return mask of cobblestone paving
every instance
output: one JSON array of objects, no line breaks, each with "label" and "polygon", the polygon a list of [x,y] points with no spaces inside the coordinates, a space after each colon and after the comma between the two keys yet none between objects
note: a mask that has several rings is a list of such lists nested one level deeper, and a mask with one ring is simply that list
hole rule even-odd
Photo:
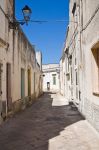
[{"label": "cobblestone paving", "polygon": [[[72,110],[70,106],[68,105],[63,105],[63,99],[62,102],[62,106],[61,103],[61,97],[55,96],[58,94],[45,93],[42,97],[37,100],[32,106],[21,112],[16,115],[12,118],[4,122],[0,127],[0,150],[99,150],[99,148],[97,140],[99,140],[98,136],[96,137],[97,133],[96,135],[93,130],[85,123],[82,126],[82,122],[86,122],[85,121],[78,111]],[[91,138],[88,138],[88,134],[86,137],[86,133],[90,133],[89,136]],[[59,105],[57,105],[56,106],[57,100]],[[94,141],[90,141],[94,138],[95,137]],[[54,104],[52,107],[52,103]],[[55,103],[52,102],[55,101]]]}]

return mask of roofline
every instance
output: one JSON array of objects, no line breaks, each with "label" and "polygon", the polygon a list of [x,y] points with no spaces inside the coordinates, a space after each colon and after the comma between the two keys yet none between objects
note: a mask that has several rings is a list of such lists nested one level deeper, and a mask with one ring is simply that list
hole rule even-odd
[{"label": "roofline", "polygon": [[44,65],[51,65],[54,64],[52,65],[56,64],[60,64],[58,63],[49,63],[47,64],[41,64]]}]

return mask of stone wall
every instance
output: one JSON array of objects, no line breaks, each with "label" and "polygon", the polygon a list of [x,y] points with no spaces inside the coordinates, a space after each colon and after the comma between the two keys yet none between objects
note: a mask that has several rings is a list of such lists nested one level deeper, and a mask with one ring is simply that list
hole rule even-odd
[{"label": "stone wall", "polygon": [[42,71],[36,59],[35,50],[35,49],[31,44],[22,30],[20,26],[18,26],[16,30],[11,29],[9,25],[10,18],[13,17],[13,1],[8,0],[6,1],[1,0],[0,3],[0,19],[1,17],[0,23],[2,27],[3,28],[0,28],[0,75],[1,80],[0,83],[0,117],[4,118],[8,115],[9,117],[10,112],[14,113],[25,108],[27,106],[33,103],[33,99],[34,101],[41,93],[42,95]]}]

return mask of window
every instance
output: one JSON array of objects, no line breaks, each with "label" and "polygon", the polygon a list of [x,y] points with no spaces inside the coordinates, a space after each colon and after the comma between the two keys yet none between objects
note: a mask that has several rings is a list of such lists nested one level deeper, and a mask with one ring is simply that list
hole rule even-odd
[{"label": "window", "polygon": [[72,70],[72,66],[71,68],[71,84],[73,84],[73,77]]},{"label": "window", "polygon": [[72,11],[73,16],[74,16],[76,8],[76,3],[74,3]]},{"label": "window", "polygon": [[78,85],[78,75],[76,70],[76,85]]},{"label": "window", "polygon": [[56,76],[53,76],[53,85],[56,85]]},{"label": "window", "polygon": [[77,63],[77,61],[75,57],[75,66]]},{"label": "window", "polygon": [[52,76],[56,76],[56,74],[52,74]]},{"label": "window", "polygon": [[53,78],[53,85],[56,85],[56,74],[52,74]]},{"label": "window", "polygon": [[92,78],[93,76],[92,82],[93,80],[93,94],[96,94],[94,95],[98,94],[99,96],[99,41],[92,49],[92,57],[93,55],[92,60],[92,76],[93,74]]}]

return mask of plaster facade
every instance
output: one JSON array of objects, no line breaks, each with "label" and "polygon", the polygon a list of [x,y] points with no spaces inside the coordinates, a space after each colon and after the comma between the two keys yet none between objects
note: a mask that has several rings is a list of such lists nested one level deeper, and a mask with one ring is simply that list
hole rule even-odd
[{"label": "plaster facade", "polygon": [[59,91],[59,64],[49,64],[45,65],[42,65],[43,77],[43,91]]},{"label": "plaster facade", "polygon": [[0,3],[0,30],[0,121],[12,111],[15,112],[19,110],[24,107],[25,108],[28,103],[32,103],[32,100],[39,96],[42,92],[42,71],[36,59],[36,56],[35,49],[31,44],[20,27],[19,25],[16,30],[10,28],[10,19],[14,17],[14,5],[13,0],[1,0]]},{"label": "plaster facade", "polygon": [[[61,59],[61,62],[64,62],[65,59],[66,65],[65,69],[66,71],[66,83],[65,92],[66,92],[68,96],[68,100],[73,102],[78,108],[79,110],[92,125],[99,131],[99,93],[98,86],[99,82],[98,78],[99,65],[98,60],[99,52],[98,54],[99,46],[99,0],[92,1],[88,0],[70,0],[69,17],[69,25],[67,31],[66,39],[63,51],[63,55]],[[62,64],[63,67],[63,63]]]}]

